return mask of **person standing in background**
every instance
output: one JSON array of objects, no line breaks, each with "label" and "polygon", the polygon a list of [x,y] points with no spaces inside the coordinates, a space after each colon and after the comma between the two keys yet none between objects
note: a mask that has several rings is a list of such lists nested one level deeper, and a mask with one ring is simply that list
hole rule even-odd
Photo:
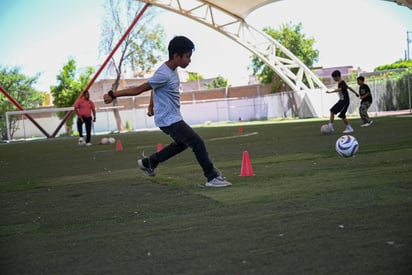
[{"label": "person standing in background", "polygon": [[96,120],[96,114],[94,102],[90,100],[90,96],[89,91],[86,90],[80,98],[74,105],[75,110],[78,117],[77,122],[77,127],[79,134],[79,145],[84,145],[84,140],[83,133],[82,129],[83,123],[85,124],[86,136],[85,146],[91,146],[91,131],[92,125]]}]

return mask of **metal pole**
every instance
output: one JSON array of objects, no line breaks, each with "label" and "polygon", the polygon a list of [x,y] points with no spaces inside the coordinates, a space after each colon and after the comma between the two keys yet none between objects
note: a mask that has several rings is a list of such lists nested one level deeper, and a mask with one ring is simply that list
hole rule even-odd
[{"label": "metal pole", "polygon": [[410,114],[412,114],[411,101],[411,94],[410,87],[411,89],[410,84],[410,80],[411,74],[410,71],[407,75],[407,82],[408,90],[409,102],[409,106]]},{"label": "metal pole", "polygon": [[[23,107],[1,86],[0,87],[0,91],[8,98],[10,102],[14,105],[21,111],[25,111]],[[50,136],[35,120],[32,116],[27,113],[23,114],[42,132],[45,136],[49,138]]]},{"label": "metal pole", "polygon": [[409,34],[412,34],[412,32],[411,31],[407,31],[406,34],[407,50],[406,48],[407,52],[407,57],[406,55],[407,60],[410,60],[410,53],[409,44],[411,43],[411,39],[409,39]]},{"label": "metal pole", "polygon": [[[110,60],[114,54],[126,38],[144,13],[150,4],[146,3],[145,5],[139,13],[126,31],[118,42],[117,44],[111,52],[107,57],[105,61],[98,71],[96,73],[92,80],[89,83],[86,88],[79,96],[76,100],[75,102],[81,97],[86,90],[88,90],[100,74],[104,68]],[[74,111],[68,111],[63,119],[52,135],[52,137],[54,137],[72,113]]]}]

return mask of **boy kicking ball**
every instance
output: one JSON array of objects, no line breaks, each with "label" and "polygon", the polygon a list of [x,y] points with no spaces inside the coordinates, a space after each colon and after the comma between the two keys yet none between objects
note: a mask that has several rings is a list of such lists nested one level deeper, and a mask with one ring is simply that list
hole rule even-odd
[{"label": "boy kicking ball", "polygon": [[225,180],[214,166],[208,155],[207,149],[203,140],[183,119],[180,110],[180,96],[179,87],[180,83],[177,71],[178,67],[185,68],[189,65],[194,47],[193,42],[184,36],[176,36],[168,44],[169,59],[159,67],[152,77],[146,82],[139,86],[116,91],[117,92],[110,91],[104,95],[104,102],[108,104],[118,97],[131,96],[135,96],[147,91],[152,90],[148,111],[149,116],[154,115],[155,124],[166,134],[172,138],[173,142],[158,152],[142,159],[139,159],[137,163],[139,168],[144,171],[147,176],[156,176],[156,168],[159,164],[180,153],[189,147],[191,148],[207,180],[203,187],[227,187],[232,185],[230,182]]},{"label": "boy kicking ball", "polygon": [[350,102],[348,91],[348,89],[352,91],[359,98],[359,94],[353,89],[347,85],[345,81],[341,77],[341,73],[339,70],[335,70],[331,75],[334,81],[338,82],[338,88],[334,90],[330,91],[326,91],[326,93],[339,93],[339,98],[340,98],[336,104],[331,107],[330,112],[330,116],[329,127],[331,132],[335,131],[333,125],[334,121],[334,116],[339,113],[338,117],[342,119],[345,125],[345,130],[342,132],[346,134],[354,131],[346,117],[346,113],[349,106]]}]

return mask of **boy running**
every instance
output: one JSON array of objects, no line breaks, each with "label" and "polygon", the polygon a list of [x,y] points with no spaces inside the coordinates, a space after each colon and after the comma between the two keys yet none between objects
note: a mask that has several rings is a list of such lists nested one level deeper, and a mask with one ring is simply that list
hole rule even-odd
[{"label": "boy running", "polygon": [[360,127],[366,127],[370,126],[373,122],[368,115],[368,110],[372,103],[372,97],[370,89],[368,85],[364,83],[365,79],[362,75],[357,78],[357,82],[359,86],[359,93],[361,101],[361,103],[359,109],[359,113],[363,123]]}]

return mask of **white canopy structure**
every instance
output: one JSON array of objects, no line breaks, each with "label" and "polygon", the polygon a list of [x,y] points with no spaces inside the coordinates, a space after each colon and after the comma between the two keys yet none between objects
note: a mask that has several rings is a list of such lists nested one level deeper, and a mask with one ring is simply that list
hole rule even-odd
[{"label": "white canopy structure", "polygon": [[[312,71],[285,47],[268,35],[250,25],[246,21],[246,17],[253,11],[270,3],[281,1],[282,0],[209,0],[205,1],[195,0],[138,0],[140,1],[172,11],[201,23],[223,34],[241,45],[254,54],[271,67],[273,71],[281,77],[293,91],[305,91],[315,89],[327,90],[325,86]],[[393,0],[393,2],[407,6],[412,9],[412,0]]]}]

